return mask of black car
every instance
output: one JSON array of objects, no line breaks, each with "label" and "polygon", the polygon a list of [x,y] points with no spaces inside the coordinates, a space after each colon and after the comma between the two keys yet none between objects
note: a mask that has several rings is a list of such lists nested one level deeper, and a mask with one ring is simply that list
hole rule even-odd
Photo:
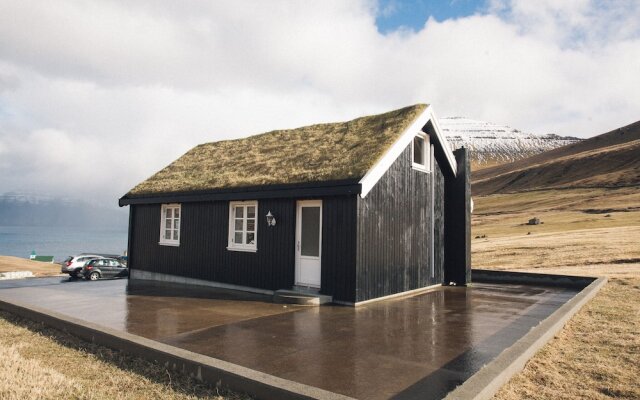
[{"label": "black car", "polygon": [[82,269],[82,273],[86,279],[92,280],[97,280],[103,278],[109,278],[124,277],[128,276],[128,267],[117,260],[113,258],[103,258],[101,259],[94,259],[87,262]]}]

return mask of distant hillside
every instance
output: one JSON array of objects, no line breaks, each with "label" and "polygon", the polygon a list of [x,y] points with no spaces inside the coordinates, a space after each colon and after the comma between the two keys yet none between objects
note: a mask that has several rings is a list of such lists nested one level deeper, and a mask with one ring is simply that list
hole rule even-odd
[{"label": "distant hillside", "polygon": [[553,188],[604,187],[618,187],[640,185],[640,121],[589,139],[507,164],[473,172],[472,193],[479,195]]},{"label": "distant hillside", "polygon": [[65,199],[42,195],[19,193],[0,194],[0,225],[5,226],[62,226],[66,227],[83,226],[89,226],[100,229],[126,229],[128,225],[128,214],[126,209],[108,208],[98,206],[77,200]]},{"label": "distant hillside", "polygon": [[502,125],[460,117],[448,117],[439,119],[439,123],[450,145],[454,149],[464,146],[470,150],[472,169],[476,170],[515,161],[566,145],[576,143],[583,140],[575,137],[563,137],[553,134],[538,135],[531,133],[526,133],[505,125]]}]

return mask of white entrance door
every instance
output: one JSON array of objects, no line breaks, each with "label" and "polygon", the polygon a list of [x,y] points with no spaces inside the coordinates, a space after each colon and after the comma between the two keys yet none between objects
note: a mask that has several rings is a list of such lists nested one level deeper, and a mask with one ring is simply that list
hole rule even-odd
[{"label": "white entrance door", "polygon": [[322,215],[322,200],[310,200],[308,201],[298,201],[297,206],[296,231],[296,275],[295,280],[296,285],[309,287],[320,288],[321,284],[321,269]]}]

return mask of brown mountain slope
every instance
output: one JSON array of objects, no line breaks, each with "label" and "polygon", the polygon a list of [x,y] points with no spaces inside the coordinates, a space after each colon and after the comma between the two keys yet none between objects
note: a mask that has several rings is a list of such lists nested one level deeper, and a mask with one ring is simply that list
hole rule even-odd
[{"label": "brown mountain slope", "polygon": [[548,162],[566,156],[617,144],[625,143],[635,140],[640,139],[640,120],[631,124],[591,138],[567,146],[563,146],[549,151],[510,163],[482,169],[474,172],[473,180],[482,180],[490,177],[494,177],[512,171],[529,167],[533,165]]},{"label": "brown mountain slope", "polygon": [[615,187],[640,185],[640,121],[632,124],[572,145],[566,146],[508,164],[473,172],[473,194],[478,195],[555,188],[598,187]]}]

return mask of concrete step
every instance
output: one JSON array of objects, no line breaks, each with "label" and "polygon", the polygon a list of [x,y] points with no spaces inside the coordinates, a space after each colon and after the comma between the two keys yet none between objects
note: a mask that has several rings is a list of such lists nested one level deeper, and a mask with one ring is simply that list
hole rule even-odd
[{"label": "concrete step", "polygon": [[317,306],[332,302],[332,296],[323,295],[318,293],[303,292],[292,290],[277,290],[273,296],[273,302],[278,303],[295,304],[300,305]]}]

